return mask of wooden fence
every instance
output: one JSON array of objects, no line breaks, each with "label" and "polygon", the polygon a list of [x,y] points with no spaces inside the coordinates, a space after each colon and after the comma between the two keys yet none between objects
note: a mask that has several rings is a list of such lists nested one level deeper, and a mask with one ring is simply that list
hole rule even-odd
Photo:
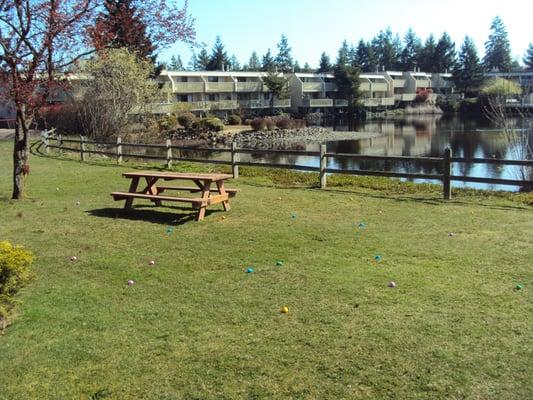
[{"label": "wooden fence", "polygon": [[[119,136],[116,142],[99,142],[88,140],[82,136],[78,139],[64,138],[60,135],[53,136],[43,136],[41,144],[47,152],[49,148],[79,153],[81,161],[85,161],[86,155],[91,154],[103,155],[116,158],[117,163],[121,164],[124,158],[134,158],[158,160],[164,161],[169,169],[175,161],[183,161],[230,165],[235,179],[239,178],[239,166],[248,166],[290,169],[294,170],[318,172],[320,177],[320,187],[325,188],[327,184],[327,174],[342,174],[417,179],[440,180],[443,185],[443,199],[451,199],[451,182],[455,181],[517,186],[532,188],[533,180],[522,180],[476,177],[452,175],[452,163],[492,164],[517,166],[533,168],[533,160],[509,160],[486,158],[465,158],[453,157],[450,149],[446,148],[442,157],[380,156],[327,152],[325,143],[320,146],[320,151],[276,150],[238,148],[234,142],[230,148],[194,147],[173,145],[169,139],[165,144],[146,144],[124,143]],[[412,173],[355,169],[328,168],[328,159],[369,160],[391,162],[424,162],[441,166],[443,174]],[[289,164],[246,161],[241,161],[241,154],[262,155],[288,155],[318,157],[319,166],[309,166]],[[209,154],[220,153],[230,154],[230,160],[207,159],[188,156],[186,152],[200,152]],[[124,148],[160,149],[165,155],[145,154],[140,154],[125,152]],[[102,146],[107,149],[88,149],[88,145]],[[113,147],[113,151],[106,150]]]}]

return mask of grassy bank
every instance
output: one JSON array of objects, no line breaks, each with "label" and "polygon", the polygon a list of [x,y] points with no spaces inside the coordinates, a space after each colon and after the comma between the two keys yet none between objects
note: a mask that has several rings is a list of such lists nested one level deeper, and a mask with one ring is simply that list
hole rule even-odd
[{"label": "grassy bank", "polygon": [[[204,222],[195,223],[189,210],[146,206],[125,215],[108,193],[128,186],[120,173],[132,168],[33,156],[28,184],[28,201],[10,202],[11,143],[0,143],[0,239],[23,245],[35,253],[35,280],[20,293],[17,319],[0,338],[0,399],[317,399],[524,399],[532,392],[531,312],[532,308],[533,212],[528,195],[479,194],[473,191],[457,191],[454,201],[443,203],[439,186],[399,184],[388,180],[331,178],[332,188],[321,190],[309,186],[317,181],[313,175],[243,169],[243,177],[228,186],[241,189],[229,213],[209,212]],[[288,315],[279,313],[282,306],[290,307]],[[394,290],[386,286],[391,280],[398,284]],[[245,274],[250,265],[256,272]]]}]

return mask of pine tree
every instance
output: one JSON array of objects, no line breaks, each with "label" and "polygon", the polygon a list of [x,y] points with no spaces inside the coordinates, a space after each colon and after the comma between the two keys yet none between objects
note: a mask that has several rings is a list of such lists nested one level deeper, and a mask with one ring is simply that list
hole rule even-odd
[{"label": "pine tree", "polygon": [[348,43],[347,40],[344,40],[340,48],[339,47],[336,63],[336,65],[349,65],[350,63],[350,48]]},{"label": "pine tree", "polygon": [[451,39],[447,32],[444,32],[441,37],[437,43],[435,50],[435,57],[432,70],[427,72],[433,72],[437,73],[441,72],[445,72],[452,69],[455,63],[456,54],[455,47],[455,43]]},{"label": "pine tree", "polygon": [[360,67],[363,72],[375,72],[378,67],[378,62],[372,47],[369,43],[365,43],[362,39],[358,43],[356,53],[356,62]]},{"label": "pine tree", "polygon": [[372,46],[375,54],[377,58],[379,67],[386,70],[392,70],[397,68],[399,63],[399,55],[397,45],[395,46],[392,32],[390,28],[388,28],[384,31],[380,31],[376,37],[372,41]]},{"label": "pine tree", "polygon": [[197,71],[198,63],[198,59],[196,54],[193,50],[192,55],[190,61],[189,61],[187,69],[190,71]]},{"label": "pine tree", "polygon": [[276,64],[271,52],[270,48],[269,48],[266,54],[263,56],[261,70],[264,72],[271,72],[275,70],[276,68]]},{"label": "pine tree", "polygon": [[302,68],[300,66],[298,61],[296,60],[295,59],[293,66],[292,71],[296,73],[303,72]]},{"label": "pine tree", "polygon": [[436,49],[436,43],[434,35],[430,34],[426,40],[419,54],[418,64],[421,70],[425,72],[431,72],[434,68],[433,66],[435,57]]},{"label": "pine tree", "polygon": [[256,51],[253,51],[251,56],[248,62],[247,66],[247,70],[252,71],[259,71],[261,68],[261,64],[258,56]]},{"label": "pine tree", "polygon": [[229,65],[229,59],[226,52],[220,36],[217,36],[210,56],[208,65],[207,66],[207,70],[214,71],[218,70],[222,70]]},{"label": "pine tree", "polygon": [[229,58],[228,63],[228,69],[232,71],[239,71],[241,70],[241,66],[240,63],[235,55],[233,55]]},{"label": "pine tree", "polygon": [[417,65],[420,57],[420,53],[422,48],[422,44],[420,39],[410,27],[404,37],[404,46],[400,56],[400,69],[403,71],[413,71]]},{"label": "pine tree", "polygon": [[130,52],[136,53],[140,58],[155,60],[154,52],[155,48],[147,34],[147,28],[141,17],[137,6],[133,0],[103,0],[104,10],[98,17],[96,21],[96,29],[91,30],[93,42],[98,44],[101,47],[127,48]]},{"label": "pine tree", "polygon": [[333,68],[331,64],[330,58],[324,51],[321,55],[319,62],[319,67],[317,71],[319,73],[328,73],[332,72]]},{"label": "pine tree", "polygon": [[276,66],[277,66],[279,71],[287,73],[292,71],[293,67],[293,59],[291,53],[292,50],[288,43],[288,40],[285,34],[282,34],[280,41],[277,45],[278,49],[278,53],[275,59]]},{"label": "pine tree", "polygon": [[183,63],[180,55],[176,56],[178,57],[172,56],[170,62],[170,63],[168,66],[169,69],[173,71],[183,71],[184,69]]},{"label": "pine tree", "polygon": [[527,69],[532,70],[533,70],[533,43],[530,43],[527,50],[525,55],[523,59],[523,61]]},{"label": "pine tree", "polygon": [[195,70],[200,71],[204,71],[208,70],[208,68],[210,60],[209,56],[205,47],[203,47],[197,57],[196,62]]},{"label": "pine tree", "polygon": [[464,93],[468,96],[476,95],[479,88],[483,81],[483,69],[479,59],[476,47],[472,39],[468,36],[466,36],[461,46],[457,61],[453,70],[453,80],[458,90]]},{"label": "pine tree", "polygon": [[485,56],[483,60],[484,67],[488,70],[492,70],[495,69],[504,72],[511,70],[511,51],[507,33],[503,22],[499,16],[496,16],[493,20],[490,27],[491,31],[492,31],[485,45]]},{"label": "pine tree", "polygon": [[309,73],[315,72],[311,67],[308,62],[306,62],[303,67],[303,68],[302,72]]},{"label": "pine tree", "polygon": [[348,100],[348,117],[351,122],[354,117],[356,103],[360,95],[359,88],[359,78],[360,70],[346,62],[346,56],[345,51],[346,49],[343,45],[339,50],[337,61],[333,71],[335,83],[337,87],[337,95],[342,99]]}]

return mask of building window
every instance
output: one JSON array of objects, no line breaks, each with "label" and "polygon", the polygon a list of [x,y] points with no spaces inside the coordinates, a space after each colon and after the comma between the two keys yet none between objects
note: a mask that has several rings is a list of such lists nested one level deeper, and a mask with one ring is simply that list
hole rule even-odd
[{"label": "building window", "polygon": [[215,77],[212,76],[208,77],[208,82],[210,82],[214,83],[219,82],[219,77]]}]

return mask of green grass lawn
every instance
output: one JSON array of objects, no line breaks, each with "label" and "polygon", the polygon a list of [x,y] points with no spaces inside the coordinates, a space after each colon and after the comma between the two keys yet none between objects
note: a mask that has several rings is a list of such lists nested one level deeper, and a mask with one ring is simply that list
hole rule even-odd
[{"label": "green grass lawn", "polygon": [[[23,245],[36,255],[34,280],[18,295],[17,318],[0,339],[0,399],[500,399],[527,399],[533,394],[532,308],[533,214],[530,195],[497,196],[458,191],[451,202],[440,201],[439,187],[399,184],[386,180],[338,178],[327,191],[296,183],[317,178],[309,174],[243,170],[243,177],[228,186],[241,189],[228,214],[216,207],[200,224],[191,220],[191,211],[175,208],[154,208],[139,200],[141,207],[125,215],[109,195],[110,191],[127,189],[128,182],[119,174],[133,168],[32,156],[27,201],[11,202],[11,143],[0,143],[0,239]],[[288,314],[279,313],[282,306],[290,307]],[[391,280],[397,283],[396,289],[386,287]],[[251,265],[254,274],[244,272]]]}]

